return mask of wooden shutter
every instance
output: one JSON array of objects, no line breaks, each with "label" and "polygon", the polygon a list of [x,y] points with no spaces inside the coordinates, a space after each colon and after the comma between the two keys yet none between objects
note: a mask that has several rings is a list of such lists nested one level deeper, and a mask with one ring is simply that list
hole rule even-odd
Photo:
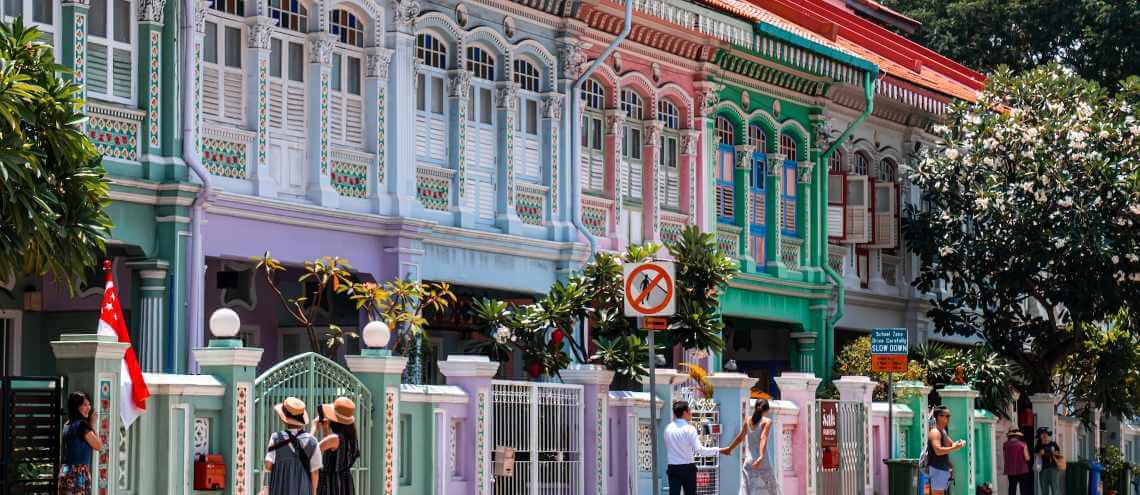
[{"label": "wooden shutter", "polygon": [[847,201],[847,177],[845,173],[841,172],[833,172],[828,174],[827,222],[828,238],[835,240],[844,240],[846,231],[845,225]]},{"label": "wooden shutter", "polygon": [[846,203],[845,242],[857,244],[871,242],[871,228],[868,211],[870,198],[869,181],[868,177],[864,175],[848,175],[846,181]]},{"label": "wooden shutter", "polygon": [[873,190],[873,245],[868,247],[887,249],[896,248],[898,227],[897,186],[894,182],[875,182]]}]

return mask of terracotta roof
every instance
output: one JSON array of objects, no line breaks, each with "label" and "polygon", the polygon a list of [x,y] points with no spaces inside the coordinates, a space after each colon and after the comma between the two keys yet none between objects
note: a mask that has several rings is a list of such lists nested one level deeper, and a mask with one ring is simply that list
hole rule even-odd
[{"label": "terracotta roof", "polygon": [[979,73],[852,13],[828,4],[823,0],[749,0],[756,6],[769,11],[801,27],[829,40],[828,45],[838,45],[843,51],[868,60],[878,65],[882,71],[893,76],[950,96],[973,101],[984,84],[985,77]]},{"label": "terracotta roof", "polygon": [[846,5],[854,7],[857,12],[860,9],[865,9],[869,15],[873,13],[886,18],[892,24],[911,33],[921,27],[922,23],[912,18],[879,3],[873,0],[848,0]]},{"label": "terracotta roof", "polygon": [[746,0],[700,0],[700,2],[712,8],[748,19],[753,22],[762,22],[784,30],[808,40],[838,51],[847,55],[858,57],[858,55],[838,44],[833,37],[828,37],[818,34],[812,29],[816,27],[823,29],[827,27],[822,24],[818,26],[802,26],[788,20],[760,5]]}]

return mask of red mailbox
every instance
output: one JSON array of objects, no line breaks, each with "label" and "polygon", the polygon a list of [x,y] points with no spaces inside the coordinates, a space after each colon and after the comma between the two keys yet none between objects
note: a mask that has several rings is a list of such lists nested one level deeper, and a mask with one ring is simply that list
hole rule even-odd
[{"label": "red mailbox", "polygon": [[226,485],[225,465],[223,461],[223,457],[219,454],[199,454],[194,464],[194,490],[223,490]]}]

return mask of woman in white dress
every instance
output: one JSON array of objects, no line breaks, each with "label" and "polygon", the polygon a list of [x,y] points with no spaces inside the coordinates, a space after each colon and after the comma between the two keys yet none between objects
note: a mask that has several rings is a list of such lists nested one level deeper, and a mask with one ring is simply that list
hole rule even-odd
[{"label": "woman in white dress", "polygon": [[756,399],[751,417],[745,415],[742,419],[742,429],[727,449],[731,450],[742,442],[745,444],[742,471],[743,482],[741,486],[740,495],[781,495],[780,485],[777,481],[771,462],[767,454],[772,422],[767,416],[770,408],[768,401],[764,399]]}]

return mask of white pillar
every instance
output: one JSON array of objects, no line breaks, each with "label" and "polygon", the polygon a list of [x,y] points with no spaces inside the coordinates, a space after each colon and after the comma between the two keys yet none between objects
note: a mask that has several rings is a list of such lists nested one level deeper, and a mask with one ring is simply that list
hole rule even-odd
[{"label": "white pillar", "polygon": [[878,384],[865,376],[844,376],[833,382],[839,392],[841,401],[859,402],[863,404],[865,409],[864,420],[863,448],[864,470],[864,493],[869,494],[873,493],[873,483],[871,464],[873,457],[871,436],[872,428],[872,422],[871,405],[874,391]]}]

